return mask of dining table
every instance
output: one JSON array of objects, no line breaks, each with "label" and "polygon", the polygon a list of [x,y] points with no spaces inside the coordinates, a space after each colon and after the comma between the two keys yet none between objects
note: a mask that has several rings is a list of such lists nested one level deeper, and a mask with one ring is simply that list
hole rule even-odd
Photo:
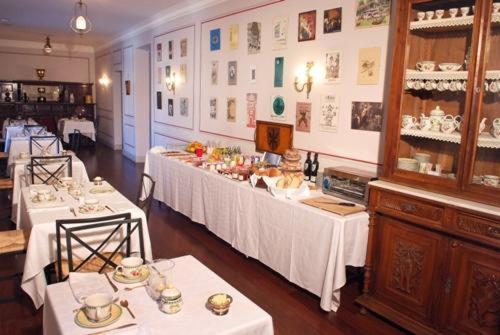
[{"label": "dining table", "polygon": [[25,119],[15,119],[7,118],[3,121],[2,128],[2,138],[5,139],[7,134],[7,127],[13,126],[16,127],[22,127],[27,124],[30,125],[34,125],[38,124],[36,121],[31,118]]},{"label": "dining table", "polygon": [[70,139],[69,140],[69,135],[73,133],[75,129],[80,131],[82,135],[86,136],[94,141],[96,140],[96,135],[95,137],[96,132],[94,123],[90,120],[77,118],[62,118],[58,120],[58,130],[60,135],[62,135],[64,142],[69,143]]},{"label": "dining table", "polygon": [[[151,334],[214,335],[218,334],[231,335],[273,335],[273,325],[272,318],[269,314],[191,255],[187,255],[172,259],[175,265],[173,269],[173,285],[181,292],[183,303],[181,310],[175,314],[167,314],[160,311],[158,303],[148,295],[146,287],[140,287],[127,292],[126,287],[136,287],[142,284],[123,284],[111,279],[118,290],[114,295],[117,302],[126,300],[131,311],[135,318],[126,310],[122,308],[122,312],[119,318],[112,324],[103,328],[89,329],[81,327],[75,323],[75,315],[83,305],[78,301],[76,292],[81,292],[68,281],[47,286],[43,317],[43,334],[48,335],[70,334],[76,335],[100,332],[108,334],[108,331],[121,327],[118,333],[124,335]],[[207,301],[210,296],[219,293],[225,293],[231,296],[233,300],[226,315],[215,315],[207,307]],[[100,289],[89,293],[101,293]],[[162,265],[158,261],[155,265]]]},{"label": "dining table", "polygon": [[[21,189],[30,185],[31,183],[31,173],[28,171],[27,166],[30,162],[30,157],[24,158],[22,159],[18,157],[14,161],[10,169],[10,175],[13,179],[13,183],[11,213],[11,221],[15,223],[18,228],[22,226],[20,220],[21,216],[20,213],[21,209],[19,205],[21,196]],[[67,150],[67,154],[72,155],[72,176],[77,182],[84,183],[89,182],[89,178],[84,163],[72,152]],[[55,170],[58,166],[58,164],[51,164]],[[50,171],[50,165],[46,168]]]},{"label": "dining table", "polygon": [[[152,260],[152,251],[146,217],[144,211],[138,207],[104,180],[103,185],[96,185],[92,182],[82,183],[82,195],[77,197],[70,194],[66,189],[60,188],[56,191],[51,185],[31,185],[21,189],[19,229],[31,229],[30,237],[28,243],[21,286],[24,291],[30,296],[37,309],[43,305],[47,283],[44,268],[57,260],[56,253],[56,227],[55,220],[60,219],[81,219],[107,216],[122,213],[130,213],[132,218],[138,218],[142,219],[144,250],[146,260]],[[81,211],[83,202],[89,198],[98,199],[104,210],[96,213],[87,213]],[[37,201],[34,197],[38,191],[43,189],[51,191],[56,200],[43,202]],[[133,234],[131,241],[131,252],[137,252],[140,246],[138,234]],[[101,238],[108,236],[101,231],[97,230],[90,236],[94,238],[90,245],[98,244]],[[88,250],[82,249],[75,249],[73,254],[81,258],[87,256]],[[119,241],[112,238],[106,246],[113,251]]]},{"label": "dining table", "polygon": [[[7,168],[8,172],[14,162],[19,156],[22,152],[30,154],[30,136],[19,134],[19,135],[10,139],[9,144]],[[58,147],[55,142],[47,151],[48,154],[59,154],[63,147],[61,142],[58,138]],[[37,141],[44,146],[49,146],[53,141],[53,139],[41,139]],[[32,153],[35,155],[41,155],[43,151],[39,148],[34,148]],[[49,132],[43,136],[52,136],[53,134]]]}]

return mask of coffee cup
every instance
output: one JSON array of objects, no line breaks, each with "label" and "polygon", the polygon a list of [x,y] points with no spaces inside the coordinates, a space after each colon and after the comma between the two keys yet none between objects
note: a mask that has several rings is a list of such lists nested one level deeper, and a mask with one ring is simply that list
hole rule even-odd
[{"label": "coffee cup", "polygon": [[458,12],[458,8],[450,8],[448,11],[451,18],[455,18]]},{"label": "coffee cup", "polygon": [[113,301],[113,298],[111,294],[103,293],[96,293],[90,295],[86,297],[82,297],[80,301],[83,301],[83,310],[88,320],[92,322],[101,322],[106,320],[111,317],[111,305]]},{"label": "coffee cup", "polygon": [[443,9],[439,9],[435,11],[437,19],[441,19],[442,18],[444,14],[444,10]]},{"label": "coffee cup", "polygon": [[434,71],[435,69],[435,62],[433,61],[421,61],[416,63],[416,67],[418,71],[427,72]]},{"label": "coffee cup", "polygon": [[99,201],[98,199],[90,198],[89,199],[85,199],[84,204],[86,209],[90,211],[96,211],[99,205]]},{"label": "coffee cup", "polygon": [[500,177],[495,175],[484,175],[483,178],[483,184],[486,186],[494,187],[498,187],[500,181]]},{"label": "coffee cup", "polygon": [[417,123],[417,119],[411,115],[403,115],[402,118],[402,128],[406,129],[410,129],[414,127]]},{"label": "coffee cup", "polygon": [[417,20],[419,21],[423,21],[425,17],[425,12],[418,12],[417,15]]},{"label": "coffee cup", "polygon": [[469,12],[470,8],[468,7],[461,7],[460,10],[462,16],[467,16]]},{"label": "coffee cup", "polygon": [[143,263],[143,259],[139,257],[126,257],[121,260],[120,264],[116,268],[116,272],[121,273],[124,277],[129,278],[136,278],[140,276]]},{"label": "coffee cup", "polygon": [[434,11],[426,11],[425,13],[427,20],[431,20],[432,19],[434,15]]},{"label": "coffee cup", "polygon": [[37,199],[40,201],[45,201],[49,199],[51,194],[50,190],[44,189],[42,189],[37,191]]}]

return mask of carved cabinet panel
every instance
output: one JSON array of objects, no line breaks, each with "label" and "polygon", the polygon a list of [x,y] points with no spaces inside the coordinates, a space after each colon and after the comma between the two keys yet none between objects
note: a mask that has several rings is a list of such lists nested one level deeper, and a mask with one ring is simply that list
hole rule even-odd
[{"label": "carved cabinet panel", "polygon": [[500,253],[461,242],[452,241],[451,246],[451,264],[448,281],[446,307],[447,314],[444,323],[447,333],[464,334],[498,334],[500,330]]},{"label": "carved cabinet panel", "polygon": [[420,228],[414,227],[388,217],[378,216],[379,231],[378,235],[380,251],[379,261],[376,267],[378,269],[375,283],[377,295],[380,300],[402,312],[411,314],[422,322],[428,324],[433,324],[435,320],[433,312],[434,301],[438,292],[436,283],[440,283],[440,268],[443,261],[445,245],[443,243],[443,237]]}]

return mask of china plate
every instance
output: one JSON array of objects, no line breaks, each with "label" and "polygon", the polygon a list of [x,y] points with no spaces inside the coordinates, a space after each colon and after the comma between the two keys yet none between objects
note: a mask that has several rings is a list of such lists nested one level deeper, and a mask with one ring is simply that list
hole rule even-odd
[{"label": "china plate", "polygon": [[132,279],[126,277],[119,273],[115,271],[113,275],[113,279],[120,283],[129,284],[142,282],[148,278],[150,274],[149,270],[147,266],[143,266],[141,269],[141,274],[139,277]]},{"label": "china plate", "polygon": [[94,210],[90,210],[88,209],[84,206],[80,206],[79,209],[79,213],[84,214],[90,214],[97,213],[101,212],[105,210],[105,207],[101,205],[97,205],[99,206]]},{"label": "china plate", "polygon": [[37,196],[32,197],[31,200],[34,203],[43,203],[52,202],[56,200],[57,200],[57,198],[56,196],[52,194],[49,199],[45,200],[39,200]]},{"label": "china plate", "polygon": [[108,186],[95,186],[97,187],[92,187],[89,191],[89,193],[94,194],[111,193],[115,191],[116,190],[112,187]]},{"label": "china plate", "polygon": [[74,320],[77,325],[81,327],[88,328],[99,328],[107,326],[113,323],[118,320],[122,313],[122,309],[119,305],[115,304],[111,304],[111,315],[107,319],[100,322],[94,322],[89,320],[82,309],[78,310]]}]

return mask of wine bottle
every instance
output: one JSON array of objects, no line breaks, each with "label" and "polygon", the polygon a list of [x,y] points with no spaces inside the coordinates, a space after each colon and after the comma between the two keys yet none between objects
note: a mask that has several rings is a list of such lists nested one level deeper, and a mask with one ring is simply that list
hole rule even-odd
[{"label": "wine bottle", "polygon": [[304,172],[303,170],[304,176],[304,180],[308,181],[310,180],[311,172],[311,152],[307,152],[307,157],[304,163]]},{"label": "wine bottle", "polygon": [[316,183],[317,176],[319,168],[318,153],[315,153],[314,155],[314,159],[311,165],[311,173],[310,180],[312,183]]}]

